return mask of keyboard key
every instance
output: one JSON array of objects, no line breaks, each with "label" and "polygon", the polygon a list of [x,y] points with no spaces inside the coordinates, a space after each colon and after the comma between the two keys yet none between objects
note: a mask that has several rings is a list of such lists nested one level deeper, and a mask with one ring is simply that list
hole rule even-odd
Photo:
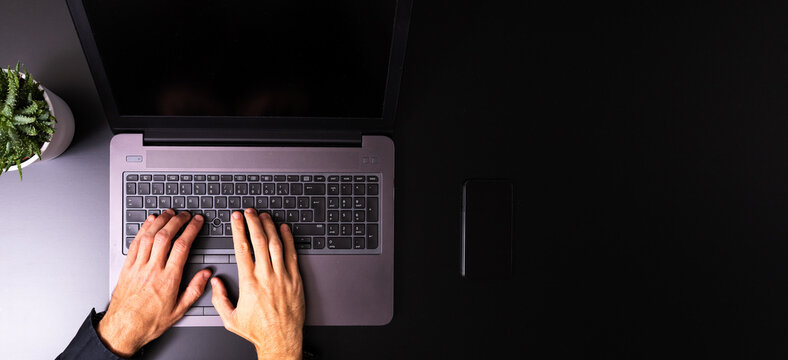
[{"label": "keyboard key", "polygon": [[327,244],[329,249],[352,249],[352,241],[350,237],[328,237]]},{"label": "keyboard key", "polygon": [[287,180],[286,176],[284,175],[274,175],[274,181],[278,182],[282,182]]},{"label": "keyboard key", "polygon": [[234,193],[234,184],[230,183],[222,183],[221,186],[221,191],[222,195],[233,195]]},{"label": "keyboard key", "polygon": [[203,311],[203,307],[195,306],[193,306],[186,311],[184,315],[187,316],[202,316],[204,315]]},{"label": "keyboard key", "polygon": [[219,181],[219,175],[207,175],[207,181]]},{"label": "keyboard key", "polygon": [[327,213],[328,221],[331,222],[339,222],[339,211],[337,210],[328,210]]},{"label": "keyboard key", "polygon": [[195,209],[200,207],[200,200],[198,196],[188,196],[186,200],[186,207],[191,209]]},{"label": "keyboard key", "polygon": [[344,198],[340,198],[340,208],[344,209],[348,209],[352,208],[352,199],[348,197],[342,197]]},{"label": "keyboard key", "polygon": [[286,221],[289,222],[295,222],[299,221],[299,211],[297,210],[287,210]]},{"label": "keyboard key", "polygon": [[244,183],[237,183],[235,189],[235,194],[238,195],[247,195],[248,193],[248,184]]},{"label": "keyboard key", "polygon": [[152,175],[148,174],[142,174],[144,175],[140,175],[140,181],[151,181],[152,179]]},{"label": "keyboard key", "polygon": [[126,235],[136,235],[139,229],[139,224],[133,223],[128,223],[130,224],[126,224]]},{"label": "keyboard key", "polygon": [[326,177],[322,175],[318,175],[314,176],[314,181],[317,182],[324,182],[326,181]]},{"label": "keyboard key", "polygon": [[300,183],[290,184],[290,193],[293,195],[302,195],[303,193],[303,184]]},{"label": "keyboard key", "polygon": [[300,221],[305,222],[312,222],[313,220],[314,215],[312,210],[301,210],[300,213]]},{"label": "keyboard key", "polygon": [[[223,235],[223,226],[219,225],[220,226],[212,225],[210,227],[210,235],[214,236],[217,235]],[[198,248],[194,246],[193,246],[193,248]],[[196,240],[195,243],[196,245]]]},{"label": "keyboard key", "polygon": [[264,183],[263,186],[263,194],[266,195],[274,195],[275,193],[275,184],[273,183]]},{"label": "keyboard key", "polygon": [[329,224],[327,227],[327,234],[330,235],[339,235],[339,225],[337,224]]},{"label": "keyboard key", "polygon": [[319,184],[311,183],[309,184],[305,184],[304,187],[304,195],[325,195],[325,184]]},{"label": "keyboard key", "polygon": [[233,196],[229,196],[231,197],[228,197],[228,207],[230,208],[237,209],[241,207],[240,197]]},{"label": "keyboard key", "polygon": [[261,195],[262,193],[262,184],[258,183],[251,183],[253,184],[249,184],[249,195]]},{"label": "keyboard key", "polygon": [[271,175],[261,175],[261,181],[269,181],[267,182],[273,181],[273,176]]},{"label": "keyboard key", "polygon": [[290,182],[295,182],[299,181],[299,176],[297,175],[287,175],[287,181]]},{"label": "keyboard key", "polygon": [[126,211],[126,221],[131,222],[144,222],[147,216],[145,210],[130,210]]},{"label": "keyboard key", "polygon": [[151,191],[151,184],[149,183],[139,183],[138,186],[138,191],[139,195],[150,195]]},{"label": "keyboard key", "polygon": [[158,204],[157,197],[155,196],[146,196],[145,199],[145,208],[156,208]]},{"label": "keyboard key", "polygon": [[370,175],[371,176],[367,176],[367,181],[370,182],[377,182],[379,181],[378,176]]},{"label": "keyboard key", "polygon": [[209,196],[203,196],[201,197],[200,198],[200,207],[204,209],[208,208],[208,209],[213,207],[213,197]]},{"label": "keyboard key", "polygon": [[305,249],[311,249],[311,243],[296,243],[296,249],[300,249],[298,250]]},{"label": "keyboard key", "polygon": [[352,228],[351,224],[341,224],[340,227],[340,234],[343,235],[351,235],[352,231]]},{"label": "keyboard key", "polygon": [[167,181],[179,181],[179,177],[178,175],[174,175],[170,174],[171,175],[167,175]]},{"label": "keyboard key", "polygon": [[357,209],[361,209],[365,208],[366,204],[365,198],[363,197],[355,197],[353,200],[353,207]]},{"label": "keyboard key", "polygon": [[233,180],[233,176],[231,175],[221,175],[221,181],[224,182],[232,181]]},{"label": "keyboard key", "polygon": [[271,213],[273,221],[277,223],[281,223],[284,222],[285,218],[285,214],[284,210],[273,210]]},{"label": "keyboard key", "polygon": [[363,237],[353,237],[353,248],[356,249],[364,249],[365,245],[365,238]]},{"label": "keyboard key", "polygon": [[234,178],[235,181],[246,181],[246,176],[244,175],[235,175]]},{"label": "keyboard key", "polygon": [[178,195],[178,184],[176,183],[166,183],[166,194],[169,195]]},{"label": "keyboard key", "polygon": [[294,197],[284,197],[283,200],[283,207],[286,208],[296,208],[296,198]]},{"label": "keyboard key", "polygon": [[338,182],[339,180],[339,176],[335,175],[332,175],[328,177],[328,181],[331,182]]},{"label": "keyboard key", "polygon": [[126,194],[129,195],[136,195],[136,183],[127,183],[126,186]]},{"label": "keyboard key", "polygon": [[158,175],[153,175],[153,181],[165,181],[166,179],[165,175],[156,174]]},{"label": "keyboard key", "polygon": [[143,197],[139,196],[130,196],[126,198],[126,206],[129,208],[142,208],[143,206]]},{"label": "keyboard key", "polygon": [[314,249],[323,249],[325,246],[325,237],[314,237],[312,238],[313,240],[312,245]]},{"label": "keyboard key", "polygon": [[366,189],[366,188],[365,184],[354,184],[353,189],[353,194],[356,195],[365,195]]},{"label": "keyboard key", "polygon": [[340,186],[342,196],[343,195],[352,195],[353,191],[353,184],[341,184],[341,188]]},{"label": "keyboard key", "polygon": [[218,183],[209,183],[208,186],[208,194],[211,195],[219,195],[221,191],[220,184]]},{"label": "keyboard key", "polygon": [[167,196],[160,196],[159,198],[158,196],[159,204],[158,208],[164,209],[171,208],[172,206],[171,201],[171,197]]},{"label": "keyboard key", "polygon": [[268,208],[268,197],[262,196],[259,196],[255,197],[255,206],[257,209],[261,209]]},{"label": "keyboard key", "polygon": [[289,184],[285,183],[277,183],[276,186],[277,195],[289,195]]},{"label": "keyboard key", "polygon": [[194,194],[197,195],[206,195],[206,186],[208,186],[204,183],[195,183],[194,186]]},{"label": "keyboard key", "polygon": [[312,176],[310,175],[302,175],[301,178],[301,182],[311,182],[312,180]]},{"label": "keyboard key", "polygon": [[185,207],[185,197],[181,196],[174,196],[172,200],[172,205],[173,209],[184,209]]},{"label": "keyboard key", "polygon": [[163,195],[164,193],[164,184],[162,183],[153,183],[152,185],[152,189],[151,193],[154,195]]},{"label": "keyboard key", "polygon": [[282,197],[276,196],[271,196],[270,199],[270,207],[273,208],[282,208]]},{"label": "keyboard key", "polygon": [[228,210],[221,210],[219,211],[218,212],[218,218],[223,222],[230,222],[230,211]]},{"label": "keyboard key", "polygon": [[343,222],[351,222],[352,212],[351,210],[341,210],[340,215],[340,221]]},{"label": "keyboard key", "polygon": [[366,217],[366,211],[364,210],[355,210],[353,213],[353,221],[356,222],[364,222]]},{"label": "keyboard key", "polygon": [[195,175],[194,178],[195,181],[206,181],[206,175]]},{"label": "keyboard key", "polygon": [[247,181],[259,181],[259,175],[248,175],[247,179],[249,180]]},{"label": "keyboard key", "polygon": [[232,227],[230,223],[225,223],[224,226],[224,234],[228,236],[232,235]]},{"label": "keyboard key", "polygon": [[342,175],[341,177],[340,175],[341,182],[351,182],[352,180],[352,176],[348,175]]},{"label": "keyboard key", "polygon": [[309,235],[326,235],[326,229],[325,225],[321,224],[293,224],[292,228],[294,236]]},{"label": "keyboard key", "polygon": [[353,235],[364,235],[365,233],[365,225],[363,224],[354,224],[353,227]]},{"label": "keyboard key", "polygon": [[139,178],[138,175],[134,174],[132,175],[127,175],[126,178],[127,181],[138,181]]},{"label": "keyboard key", "polygon": [[255,198],[251,196],[246,196],[242,197],[242,202],[241,207],[245,209],[248,208],[254,208],[255,206]]},{"label": "keyboard key", "polygon": [[306,209],[310,208],[310,199],[307,197],[298,197],[297,200],[297,207],[300,209]]},{"label": "keyboard key", "polygon": [[211,255],[207,254],[205,255],[204,256],[204,261],[206,264],[215,263],[229,263],[229,259],[228,255]]},{"label": "keyboard key", "polygon": [[366,245],[367,249],[376,249],[378,246],[378,224],[367,224],[367,231],[366,240],[367,238]]},{"label": "keyboard key", "polygon": [[327,199],[327,208],[330,209],[338,209],[340,204],[339,202],[339,198],[335,197],[330,197],[328,198]]},{"label": "keyboard key", "polygon": [[309,237],[296,236],[295,238],[294,236],[294,241],[296,244],[303,243],[307,243],[311,244],[313,238]]},{"label": "keyboard key", "polygon": [[179,189],[180,187],[180,195],[191,195],[192,193],[192,184],[190,183],[181,183]]},{"label": "keyboard key", "polygon": [[181,175],[180,178],[181,181],[192,181],[192,175]]},{"label": "keyboard key", "polygon": [[367,221],[371,222],[375,222],[379,221],[378,197],[369,197],[366,199],[367,205],[366,203],[367,209]]},{"label": "keyboard key", "polygon": [[325,202],[325,198],[319,197],[311,197],[311,207],[314,211],[314,221],[319,222],[325,221],[325,209],[326,211]]},{"label": "keyboard key", "polygon": [[367,184],[367,194],[370,195],[378,195],[378,184]]},{"label": "keyboard key", "polygon": [[364,182],[366,179],[366,177],[362,175],[357,175],[353,177],[353,181],[356,182]]},{"label": "keyboard key", "polygon": [[216,210],[204,210],[203,214],[205,218],[205,222],[208,223],[212,221],[217,215]]},{"label": "keyboard key", "polygon": [[219,208],[227,208],[227,197],[223,196],[217,196],[215,197],[214,198],[214,207]]},{"label": "keyboard key", "polygon": [[331,183],[327,185],[329,186],[328,187],[327,194],[330,195],[339,195],[339,184]]}]

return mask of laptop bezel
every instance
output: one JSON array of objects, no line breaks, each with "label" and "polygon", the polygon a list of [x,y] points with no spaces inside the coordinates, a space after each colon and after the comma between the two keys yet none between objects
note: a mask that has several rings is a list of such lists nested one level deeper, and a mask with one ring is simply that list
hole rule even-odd
[{"label": "laptop bezel", "polygon": [[366,134],[393,134],[394,123],[404,63],[406,46],[409,28],[412,0],[397,0],[396,4],[386,85],[384,95],[382,117],[366,118],[320,117],[251,117],[229,116],[138,116],[120,115],[83,5],[82,0],[67,0],[67,4],[106,116],[113,133],[142,132],[153,129],[160,133],[176,132],[180,129],[209,130],[218,128],[227,129],[229,134],[235,133],[242,134],[244,129],[261,129],[288,132],[292,130],[329,130],[338,133],[349,131]]}]

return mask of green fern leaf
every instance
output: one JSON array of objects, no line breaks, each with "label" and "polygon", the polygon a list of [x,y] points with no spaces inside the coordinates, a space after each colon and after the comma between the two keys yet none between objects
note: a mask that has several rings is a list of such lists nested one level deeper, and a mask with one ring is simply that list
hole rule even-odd
[{"label": "green fern leaf", "polygon": [[28,124],[33,123],[36,119],[35,117],[22,115],[15,115],[12,120],[14,124],[18,124],[19,125],[24,124]]}]

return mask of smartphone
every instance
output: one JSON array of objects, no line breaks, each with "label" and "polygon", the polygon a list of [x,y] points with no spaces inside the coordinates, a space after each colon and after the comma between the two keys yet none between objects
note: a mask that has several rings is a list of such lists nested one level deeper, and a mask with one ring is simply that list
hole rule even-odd
[{"label": "smartphone", "polygon": [[513,198],[513,184],[507,180],[473,179],[465,181],[463,187],[461,274],[466,279],[485,279],[508,278],[512,272]]}]

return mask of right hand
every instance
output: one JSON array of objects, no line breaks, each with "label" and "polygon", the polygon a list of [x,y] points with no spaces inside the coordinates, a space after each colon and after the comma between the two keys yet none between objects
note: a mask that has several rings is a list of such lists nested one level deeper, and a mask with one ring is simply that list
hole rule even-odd
[{"label": "right hand", "polygon": [[[259,214],[252,208],[245,210],[244,216],[239,211],[233,212],[231,221],[236,260],[239,278],[239,296],[236,308],[229,299],[225,286],[219,278],[214,277],[211,281],[213,289],[212,303],[219,314],[226,329],[246,339],[255,345],[259,359],[300,359],[302,354],[303,328],[305,317],[305,305],[303,286],[298,267],[297,258],[292,232],[286,224],[281,225],[282,242],[270,216],[266,213]],[[243,216],[249,225],[252,250],[246,236]],[[256,261],[252,260],[251,251],[254,251]]]}]

